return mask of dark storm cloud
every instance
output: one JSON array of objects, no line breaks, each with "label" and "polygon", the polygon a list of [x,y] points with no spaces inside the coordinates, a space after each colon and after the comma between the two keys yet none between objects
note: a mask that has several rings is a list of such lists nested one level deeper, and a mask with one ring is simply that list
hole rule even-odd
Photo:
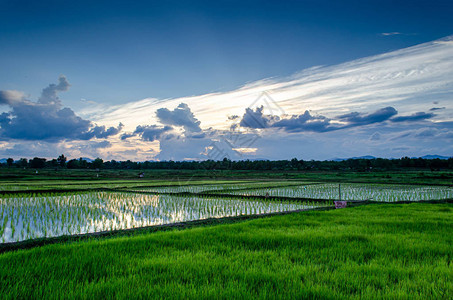
[{"label": "dark storm cloud", "polygon": [[294,115],[289,118],[285,118],[272,124],[272,127],[282,128],[288,132],[301,132],[305,131],[318,132],[324,132],[339,129],[333,126],[330,126],[330,119],[323,116],[312,116],[309,111],[306,110],[303,114],[299,115]]},{"label": "dark storm cloud", "polygon": [[354,112],[336,117],[346,125],[339,125],[331,124],[333,120],[321,115],[313,116],[307,109],[303,114],[280,118],[275,116],[267,115],[263,114],[263,107],[259,107],[254,110],[246,107],[246,111],[241,120],[240,126],[257,129],[270,128],[279,128],[283,129],[287,132],[326,132],[330,131],[382,122],[387,120],[398,113],[393,107],[387,107],[370,114],[363,114],[356,112]]},{"label": "dark storm cloud", "polygon": [[51,140],[55,141],[67,139],[67,140],[76,139],[87,140],[95,137],[102,138],[117,134],[122,128],[121,123],[118,128],[112,127],[106,129],[105,126],[99,126],[93,125],[91,121],[85,120],[78,116],[69,108],[63,106],[56,93],[68,90],[70,85],[64,76],[60,76],[58,84],[51,84],[43,90],[38,102],[33,102],[26,99],[23,93],[16,91],[0,91],[0,104],[11,106],[11,111],[0,115],[0,137],[5,139],[38,140]]},{"label": "dark storm cloud", "polygon": [[80,134],[79,133],[78,138],[84,140],[88,140],[94,138],[106,138],[110,136],[118,134],[122,129],[124,124],[120,123],[119,123],[118,127],[110,127],[106,129],[106,127],[104,126],[95,126],[88,131]]},{"label": "dark storm cloud", "polygon": [[436,115],[432,113],[418,112],[408,116],[401,116],[391,119],[392,122],[405,122],[418,121],[422,120],[429,119],[435,116]]},{"label": "dark storm cloud", "polygon": [[[280,128],[289,133],[300,132],[326,132],[356,127],[360,127],[380,123],[387,121],[398,122],[412,122],[425,120],[436,116],[432,113],[418,112],[408,116],[395,117],[398,113],[396,109],[389,106],[368,114],[364,113],[354,112],[338,116],[335,118],[331,119],[321,115],[312,115],[307,109],[303,114],[297,115],[279,117],[263,114],[263,107],[259,107],[254,110],[250,108],[246,108],[245,112],[239,124],[241,127],[257,129],[274,128]],[[376,140],[377,136],[373,138]]]},{"label": "dark storm cloud", "polygon": [[185,131],[190,132],[200,132],[202,131],[200,127],[200,121],[196,119],[194,115],[191,111],[188,105],[184,103],[181,103],[172,111],[166,108],[161,108],[156,111],[156,115],[158,119],[162,124],[170,126],[180,126],[184,127]]},{"label": "dark storm cloud", "polygon": [[351,113],[339,116],[338,117],[341,121],[345,121],[349,124],[347,127],[366,125],[375,123],[379,123],[387,120],[394,116],[398,113],[396,109],[392,107],[386,107],[376,111],[373,113],[365,115],[358,112],[351,112]]},{"label": "dark storm cloud", "polygon": [[446,107],[434,107],[429,110],[431,111],[444,110]]},{"label": "dark storm cloud", "polygon": [[[148,141],[152,141],[159,140],[163,135],[165,133],[174,129],[170,126],[168,126],[160,127],[156,125],[148,125],[144,126],[137,126],[135,131],[134,131],[133,135],[137,135],[141,136],[142,139]],[[123,141],[125,138],[122,137]]]},{"label": "dark storm cloud", "polygon": [[120,140],[125,140],[132,137],[136,136],[136,134],[134,133],[126,133],[122,134],[120,138],[122,139]]}]

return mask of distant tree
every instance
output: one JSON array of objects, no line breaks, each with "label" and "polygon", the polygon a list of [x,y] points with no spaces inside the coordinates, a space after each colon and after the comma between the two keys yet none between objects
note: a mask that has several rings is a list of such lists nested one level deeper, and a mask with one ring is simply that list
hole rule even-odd
[{"label": "distant tree", "polygon": [[57,159],[52,159],[52,160],[47,162],[47,165],[51,167],[55,168],[59,166]]},{"label": "distant tree", "polygon": [[21,158],[18,163],[19,166],[24,168],[28,166],[28,160],[25,158]]},{"label": "distant tree", "polygon": [[12,158],[8,158],[7,161],[7,166],[10,167],[13,165],[14,161],[14,159]]},{"label": "distant tree", "polygon": [[86,169],[88,167],[88,163],[85,159],[81,158],[79,158],[79,164],[78,168],[82,168]]},{"label": "distant tree", "polygon": [[44,168],[45,166],[46,160],[47,159],[43,158],[34,157],[33,159],[29,161],[30,167],[33,168]]},{"label": "distant tree", "polygon": [[58,165],[65,168],[67,159],[63,154],[61,155],[57,158]]},{"label": "distant tree", "polygon": [[103,165],[103,160],[100,158],[96,158],[92,163],[93,168],[97,169],[101,169]]},{"label": "distant tree", "polygon": [[73,159],[71,160],[69,160],[67,164],[67,168],[70,169],[76,169],[80,168],[80,165],[79,160]]}]

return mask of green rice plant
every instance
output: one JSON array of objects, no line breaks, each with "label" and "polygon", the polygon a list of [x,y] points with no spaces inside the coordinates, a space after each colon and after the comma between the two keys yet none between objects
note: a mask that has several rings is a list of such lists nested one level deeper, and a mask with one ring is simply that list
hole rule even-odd
[{"label": "green rice plant", "polygon": [[[268,192],[273,198],[265,199],[254,199],[222,196],[222,197],[192,194],[176,195],[162,194],[156,195],[125,192],[97,192],[46,194],[27,194],[11,196],[0,195],[0,213],[2,225],[2,235],[6,241],[21,240],[46,236],[57,236],[65,234],[86,233],[109,230],[132,228],[209,218],[214,218],[252,214],[259,214],[295,210],[325,205],[332,205],[332,203],[318,204],[305,202],[301,203],[282,201],[279,197],[283,195],[298,195],[301,189],[300,185],[291,185],[280,183],[271,185],[271,188],[262,189],[267,183],[262,184],[222,185],[211,186],[210,188],[228,190],[239,195],[245,193],[258,195],[264,191]],[[332,185],[306,185],[302,192],[314,198],[320,195],[326,195],[335,199],[336,192]],[[203,186],[194,187],[184,186],[186,190],[198,191],[203,189]],[[11,237],[3,234],[6,228],[12,232]],[[345,185],[344,192],[348,193],[353,189]],[[249,191],[241,190],[241,188],[254,188]],[[356,187],[355,195],[363,195],[359,193]]]}]

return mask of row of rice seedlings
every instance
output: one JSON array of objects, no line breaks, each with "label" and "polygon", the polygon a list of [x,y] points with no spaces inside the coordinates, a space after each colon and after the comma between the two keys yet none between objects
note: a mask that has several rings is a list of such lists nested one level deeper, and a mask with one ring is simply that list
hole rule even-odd
[{"label": "row of rice seedlings", "polygon": [[267,194],[273,197],[289,197],[298,198],[321,199],[337,200],[341,197],[342,200],[370,200],[387,202],[404,201],[438,200],[443,199],[449,199],[453,198],[453,189],[448,187],[416,186],[396,186],[374,185],[348,184],[341,184],[341,188],[336,184],[320,184],[318,185],[306,185],[294,187],[274,188],[267,188],[254,190],[240,191],[232,191],[231,195],[249,195],[262,196]]},{"label": "row of rice seedlings", "polygon": [[0,191],[11,191],[28,190],[29,188],[29,187],[24,185],[10,184],[12,185],[6,184],[2,184],[0,187]]},{"label": "row of rice seedlings", "polygon": [[191,195],[180,196],[101,192],[90,192],[92,193],[29,195],[0,196],[0,236],[1,242],[11,242],[37,238],[88,233],[131,228],[209,218],[288,211],[319,206],[318,204],[256,200],[249,200],[233,198],[229,199],[221,199]]},{"label": "row of rice seedlings", "polygon": [[174,193],[204,193],[208,192],[217,193],[228,193],[232,191],[246,189],[254,189],[259,188],[270,187],[287,186],[292,184],[297,185],[301,183],[275,182],[277,183],[261,182],[256,182],[254,183],[226,184],[199,185],[183,185],[179,186],[157,187],[138,188],[134,188],[133,191],[140,192],[152,192],[161,194]]}]

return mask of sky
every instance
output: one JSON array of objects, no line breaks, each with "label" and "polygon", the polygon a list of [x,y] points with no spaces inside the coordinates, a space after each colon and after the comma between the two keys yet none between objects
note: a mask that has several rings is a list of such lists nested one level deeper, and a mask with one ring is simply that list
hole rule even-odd
[{"label": "sky", "polygon": [[453,20],[453,1],[252,1],[19,1],[0,1],[0,157],[56,157],[63,153],[71,158],[84,157],[123,160],[162,160],[245,159],[327,159],[367,155],[383,157],[422,156],[428,154],[453,155],[453,70]]}]

